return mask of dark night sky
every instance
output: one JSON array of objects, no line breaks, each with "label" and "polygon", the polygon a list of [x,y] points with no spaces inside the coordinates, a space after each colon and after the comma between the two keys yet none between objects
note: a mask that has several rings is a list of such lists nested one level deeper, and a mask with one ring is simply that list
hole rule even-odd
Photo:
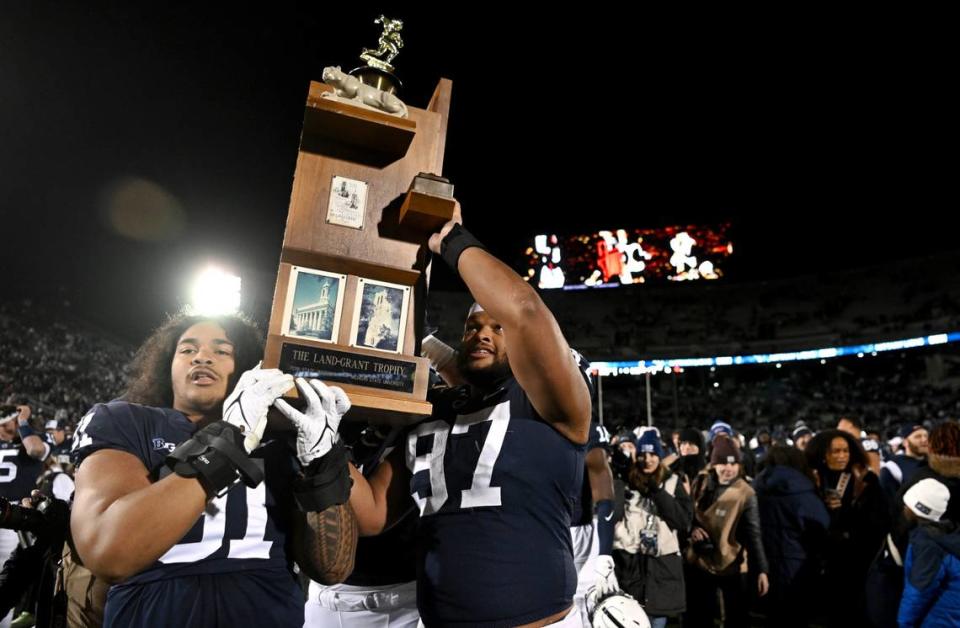
[{"label": "dark night sky", "polygon": [[[947,175],[956,144],[952,79],[945,40],[896,19],[878,29],[859,21],[810,26],[771,18],[764,29],[749,27],[739,17],[666,19],[620,13],[586,16],[574,12],[525,17],[489,8],[469,16],[374,6],[336,11],[263,5],[260,12],[202,6],[67,5],[45,1],[6,3],[0,25],[0,253],[4,296],[64,289],[81,312],[135,340],[183,297],[183,279],[204,260],[218,260],[244,273],[274,273],[279,255],[308,81],[319,79],[323,65],[354,66],[361,47],[374,45],[380,29],[371,22],[382,11],[405,20],[405,47],[396,62],[408,104],[423,108],[441,75],[455,81],[444,172],[456,185],[468,226],[500,256],[514,263],[535,232],[577,233],[621,226],[647,227],[676,223],[733,221],[736,252],[731,278],[747,280],[853,266],[958,247],[948,227],[958,204]],[[122,236],[106,216],[132,203],[140,212],[133,226],[164,235],[150,242]],[[436,285],[453,286],[450,276],[437,272]]]}]

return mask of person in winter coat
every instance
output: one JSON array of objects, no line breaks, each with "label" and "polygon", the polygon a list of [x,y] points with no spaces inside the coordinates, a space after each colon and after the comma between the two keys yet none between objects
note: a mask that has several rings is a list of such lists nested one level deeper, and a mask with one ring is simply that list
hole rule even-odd
[{"label": "person in winter coat", "polygon": [[692,485],[695,516],[690,545],[686,552],[688,605],[683,624],[686,628],[713,627],[717,615],[716,594],[719,589],[723,594],[726,628],[735,628],[748,625],[748,611],[752,590],[762,597],[767,593],[769,586],[769,569],[763,546],[756,494],[742,474],[740,449],[727,437],[719,436],[714,439],[709,469],[696,477]]},{"label": "person in winter coat", "polygon": [[910,535],[910,541],[905,562],[905,580],[903,594],[898,615],[898,623],[903,628],[921,627],[960,626],[960,531],[955,523],[941,520],[950,499],[950,493],[945,485],[931,478],[927,478],[916,483],[904,493],[904,505],[909,517],[919,520],[919,524]]},{"label": "person in winter coat", "polygon": [[685,488],[682,474],[673,473],[662,463],[664,452],[658,433],[653,429],[643,432],[637,443],[637,460],[628,473],[623,518],[616,526],[613,546],[617,577],[621,588],[639,601],[643,606],[653,628],[664,628],[667,618],[681,614],[686,608],[685,586],[679,536],[687,534],[693,518],[693,505]]},{"label": "person in winter coat", "polygon": [[818,557],[823,545],[830,522],[826,507],[818,495],[813,474],[809,469],[803,452],[793,446],[777,445],[771,448],[764,459],[763,468],[753,485],[757,495],[764,548],[770,565],[770,594],[765,598],[768,622],[772,626],[806,626],[808,617],[806,601],[813,590],[819,563]]},{"label": "person in winter coat", "polygon": [[814,597],[821,605],[822,615],[828,626],[861,626],[866,624],[864,584],[869,566],[880,549],[889,528],[889,511],[877,477],[867,466],[867,459],[858,439],[840,430],[826,430],[817,434],[810,442],[805,451],[809,465],[813,468],[818,486],[818,493],[826,506],[831,517],[822,562],[821,594]]}]

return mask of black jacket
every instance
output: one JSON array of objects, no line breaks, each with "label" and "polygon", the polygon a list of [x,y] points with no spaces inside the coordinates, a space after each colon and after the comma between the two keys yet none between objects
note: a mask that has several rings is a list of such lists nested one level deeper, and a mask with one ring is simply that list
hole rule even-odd
[{"label": "black jacket", "polygon": [[762,471],[754,484],[759,506],[763,543],[771,568],[769,575],[772,595],[778,595],[786,592],[800,572],[814,560],[823,544],[830,521],[826,507],[817,494],[813,481],[796,469],[785,466],[773,466]]},{"label": "black jacket", "polygon": [[[868,470],[858,486],[855,480],[850,480],[842,496],[841,507],[835,510],[828,510],[830,517],[830,525],[824,558],[824,568],[838,581],[863,581],[870,564],[882,547],[884,539],[890,528],[889,510],[877,476]],[[839,474],[821,469],[820,474],[821,479],[820,496],[824,496],[828,488],[836,485]]]}]

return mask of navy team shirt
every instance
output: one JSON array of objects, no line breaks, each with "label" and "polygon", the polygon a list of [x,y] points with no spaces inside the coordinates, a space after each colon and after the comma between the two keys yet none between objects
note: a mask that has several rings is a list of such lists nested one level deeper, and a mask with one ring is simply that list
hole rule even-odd
[{"label": "navy team shirt", "polygon": [[[224,496],[216,498],[184,537],[151,566],[109,589],[104,626],[178,626],[211,625],[301,626],[303,621],[303,593],[294,575],[288,552],[295,506],[290,489],[297,467],[286,442],[268,441],[249,455],[263,462],[266,480],[254,489],[235,483]],[[155,481],[161,475],[167,454],[194,434],[198,427],[178,411],[115,401],[96,405],[80,422],[74,440],[73,459],[77,465],[97,450],[112,449],[128,452],[141,460]]]},{"label": "navy team shirt", "polygon": [[12,441],[0,440],[0,495],[17,504],[21,499],[30,495],[44,469],[44,462],[49,455],[49,447],[51,441],[46,434],[40,434],[41,438],[48,446],[46,455],[39,459],[30,457],[18,436]]},{"label": "navy team shirt", "polygon": [[410,490],[421,512],[417,540],[419,612],[426,625],[483,626],[513,626],[544,618],[570,607],[578,579],[572,558],[571,521],[580,505],[585,446],[572,443],[539,417],[515,379],[509,379],[498,391],[471,402],[468,387],[445,389],[432,396],[433,417],[411,429],[407,437],[406,462],[411,473]]}]

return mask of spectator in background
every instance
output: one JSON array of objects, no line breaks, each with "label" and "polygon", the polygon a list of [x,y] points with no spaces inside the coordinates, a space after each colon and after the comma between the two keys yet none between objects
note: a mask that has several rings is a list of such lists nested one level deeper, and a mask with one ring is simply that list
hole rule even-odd
[{"label": "spectator in background", "polygon": [[812,595],[819,569],[819,557],[830,521],[827,509],[817,493],[814,475],[810,470],[803,452],[794,447],[779,444],[770,449],[762,464],[762,469],[754,483],[757,496],[764,547],[770,566],[770,594],[763,600],[769,626],[806,626],[809,615],[809,606],[806,602]]},{"label": "spectator in background", "polygon": [[919,524],[910,535],[910,540],[904,566],[906,576],[898,616],[899,625],[903,627],[924,626],[960,626],[960,533],[955,522],[941,520],[947,509],[951,496],[945,485],[930,477],[913,484],[904,494],[903,501],[907,517],[918,519]]},{"label": "spectator in background", "polygon": [[769,589],[768,566],[763,546],[756,494],[743,476],[740,448],[725,434],[714,438],[709,469],[694,478],[692,489],[695,513],[690,546],[686,551],[688,596],[687,612],[684,618],[684,626],[688,628],[712,627],[717,613],[716,598],[719,589],[723,597],[726,627],[748,626],[748,610],[753,590],[762,598]]},{"label": "spectator in background", "polygon": [[628,472],[623,519],[616,524],[613,555],[616,563],[618,581],[622,589],[637,599],[644,607],[653,628],[664,628],[667,618],[678,615],[686,609],[686,599],[680,538],[686,535],[692,522],[693,508],[681,475],[671,472],[662,462],[665,453],[655,430],[646,430],[637,443],[638,452],[636,461]]},{"label": "spectator in background", "polygon": [[812,431],[807,425],[802,423],[795,427],[792,433],[792,439],[795,447],[801,451],[805,450],[807,445],[814,435],[813,429]]},{"label": "spectator in background", "polygon": [[847,432],[836,430],[824,430],[812,439],[805,452],[809,465],[814,471],[819,494],[829,512],[830,520],[823,564],[822,593],[816,597],[827,612],[824,617],[829,626],[856,626],[865,624],[865,615],[863,587],[869,565],[877,552],[887,531],[889,518],[883,494],[876,476],[868,467],[868,461],[858,439]]},{"label": "spectator in background", "polygon": [[883,464],[879,474],[880,484],[890,504],[898,504],[897,495],[902,484],[909,481],[917,470],[926,465],[926,460],[929,449],[928,431],[921,424],[907,423],[900,428],[899,436],[902,440],[903,448],[901,453],[894,456]]}]

